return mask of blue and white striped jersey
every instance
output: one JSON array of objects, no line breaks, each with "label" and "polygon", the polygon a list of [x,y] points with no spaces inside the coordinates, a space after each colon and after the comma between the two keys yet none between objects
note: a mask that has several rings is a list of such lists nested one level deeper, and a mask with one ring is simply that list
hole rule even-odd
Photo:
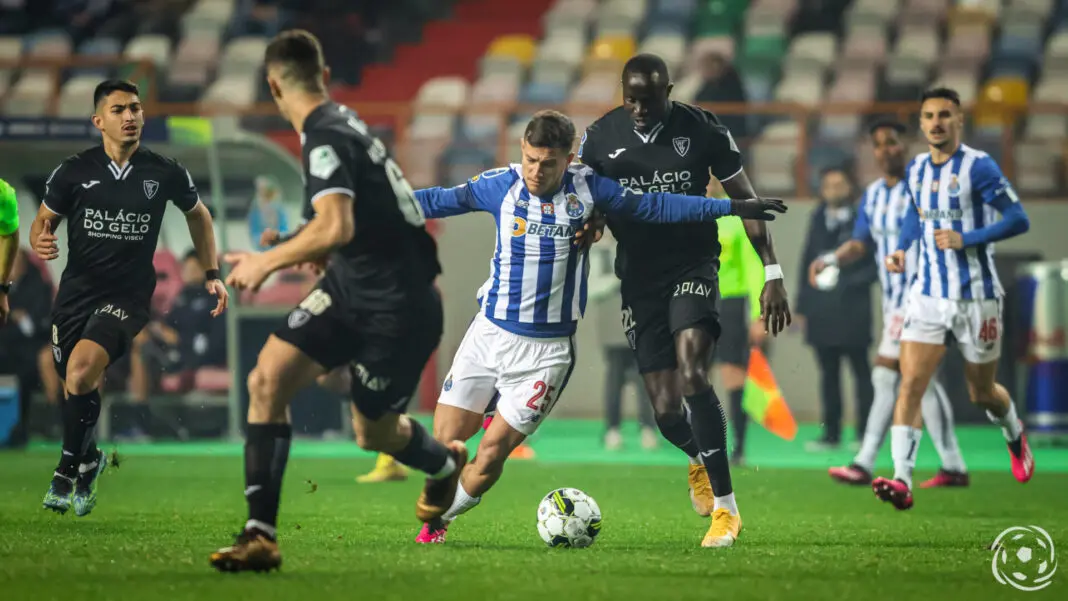
[{"label": "blue and white striped jersey", "polygon": [[573,245],[574,234],[586,221],[595,207],[614,216],[640,221],[659,223],[710,221],[730,213],[730,201],[665,193],[643,194],[623,187],[614,180],[599,176],[588,166],[576,163],[569,166],[560,189],[550,197],[535,197],[526,189],[519,164],[483,172],[462,185],[447,189],[438,187],[415,191],[427,218],[438,218],[478,211],[492,213],[496,222],[496,248],[490,263],[490,275],[478,292],[481,311],[497,325],[513,333],[534,337],[561,337],[573,334],[586,306],[588,265],[586,253]]},{"label": "blue and white striped jersey", "polygon": [[906,298],[907,288],[916,272],[918,251],[914,244],[906,253],[906,273],[891,273],[886,269],[885,258],[897,249],[904,218],[911,201],[903,179],[891,187],[883,177],[867,186],[861,201],[854,228],[853,238],[874,247],[883,294],[883,311],[902,308]]},{"label": "blue and white striped jersey", "polygon": [[[918,220],[919,234],[919,259],[915,283],[926,296],[956,300],[1000,299],[1004,292],[995,268],[993,240],[1008,236],[989,238],[986,234],[999,219],[999,213],[1006,215],[1009,210],[1023,219],[1022,231],[1026,231],[1026,218],[1019,206],[1019,198],[995,161],[987,153],[962,144],[949,160],[939,165],[932,163],[930,153],[923,153],[914,158],[907,168],[906,180],[912,200],[905,220]],[[939,250],[935,242],[935,231],[945,229],[962,233],[964,248]]]}]

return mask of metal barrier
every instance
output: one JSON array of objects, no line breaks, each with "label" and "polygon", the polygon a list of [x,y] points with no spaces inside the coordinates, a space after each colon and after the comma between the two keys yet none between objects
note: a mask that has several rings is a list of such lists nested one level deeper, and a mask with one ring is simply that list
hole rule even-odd
[{"label": "metal barrier", "polygon": [[1026,357],[1029,369],[1026,397],[1026,419],[1030,432],[1034,435],[1068,441],[1068,337],[1065,332],[1068,327],[1068,260],[1033,263],[1025,267],[1019,281],[1025,322],[1029,333]]}]

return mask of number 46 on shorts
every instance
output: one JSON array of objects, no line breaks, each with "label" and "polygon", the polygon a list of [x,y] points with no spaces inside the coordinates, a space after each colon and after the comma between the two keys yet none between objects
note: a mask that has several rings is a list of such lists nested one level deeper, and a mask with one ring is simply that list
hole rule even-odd
[{"label": "number 46 on shorts", "polygon": [[996,342],[999,338],[1000,330],[1000,326],[999,319],[995,317],[991,317],[981,322],[978,335],[978,338],[981,342],[988,343]]}]

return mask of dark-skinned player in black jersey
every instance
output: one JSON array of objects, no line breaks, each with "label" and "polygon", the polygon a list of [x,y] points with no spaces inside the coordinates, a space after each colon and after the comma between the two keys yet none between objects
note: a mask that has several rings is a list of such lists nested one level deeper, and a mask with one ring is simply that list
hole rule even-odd
[{"label": "dark-skinned player in black jersey", "polygon": [[129,351],[133,339],[147,323],[156,280],[153,259],[167,203],[171,203],[184,212],[197,257],[206,275],[206,288],[219,299],[213,315],[224,312],[229,296],[220,278],[211,214],[199,197],[190,174],[179,164],[140,145],[144,116],[137,86],[129,81],[109,80],[98,85],[94,91],[92,123],[102,134],[101,144],[65,159],[50,175],[40,209],[31,227],[32,248],[42,260],[55,260],[60,253],[56,231],[62,220],[67,220],[67,258],[52,312],[52,347],[56,369],[64,385],[62,454],[42,506],[61,514],[72,508],[78,517],[88,515],[96,505],[98,476],[107,466],[107,457],[96,447],[94,432],[101,408],[101,391],[106,368]]},{"label": "dark-skinned player in black jersey", "polygon": [[324,270],[318,285],[266,342],[248,379],[249,403],[245,464],[245,493],[249,516],[235,543],[211,554],[210,564],[219,571],[268,571],[282,565],[276,534],[282,484],[292,436],[288,406],[297,392],[340,366],[350,370],[354,430],[361,448],[390,454],[400,462],[429,475],[416,507],[416,518],[425,523],[441,517],[451,504],[468,454],[463,442],[438,443],[420,424],[402,414],[443,331],[442,303],[432,283],[440,271],[435,242],[425,229],[425,219],[414,192],[385,146],[353,111],[330,100],[327,90],[329,75],[318,39],[307,31],[291,30],[277,35],[265,49],[267,82],[280,112],[301,136],[307,224],[291,238],[278,242],[267,252],[228,254],[224,260],[234,265],[226,282],[238,289],[257,290],[272,272],[294,265],[311,264]]},{"label": "dark-skinned player in black jersey", "polygon": [[[618,243],[616,271],[621,280],[623,327],[637,360],[663,436],[690,457],[690,497],[696,513],[713,518],[701,544],[705,547],[727,547],[733,545],[743,526],[733,492],[726,443],[727,424],[724,410],[709,382],[709,371],[720,330],[718,310],[718,237],[716,224],[649,225],[611,218],[607,223]],[[742,166],[741,155],[729,131],[708,111],[669,99],[672,86],[664,61],[655,55],[640,54],[627,61],[622,74],[623,104],[605,115],[588,128],[580,144],[579,158],[597,172],[643,192],[695,193],[704,190],[714,175],[732,200],[758,197]],[[775,336],[792,322],[785,289],[769,231],[762,221],[744,221],[746,233],[765,266],[766,282],[760,298],[761,315],[766,331]],[[596,237],[596,224],[585,233]]]}]

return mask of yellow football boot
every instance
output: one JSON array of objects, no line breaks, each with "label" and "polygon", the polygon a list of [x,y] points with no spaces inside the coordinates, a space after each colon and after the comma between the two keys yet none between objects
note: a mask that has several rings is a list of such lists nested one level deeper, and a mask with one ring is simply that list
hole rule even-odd
[{"label": "yellow football boot", "polygon": [[742,526],[742,521],[740,515],[731,513],[729,509],[721,508],[715,510],[712,514],[711,524],[701,543],[701,547],[731,547],[739,536]]},{"label": "yellow football boot", "polygon": [[408,470],[391,456],[384,453],[380,453],[377,458],[375,467],[369,473],[356,477],[356,483],[375,483],[393,481],[403,481],[407,479],[408,474]]},{"label": "yellow football boot", "polygon": [[703,517],[709,517],[712,513],[714,502],[714,497],[712,488],[704,465],[689,464],[689,493],[693,508],[696,513]]}]

